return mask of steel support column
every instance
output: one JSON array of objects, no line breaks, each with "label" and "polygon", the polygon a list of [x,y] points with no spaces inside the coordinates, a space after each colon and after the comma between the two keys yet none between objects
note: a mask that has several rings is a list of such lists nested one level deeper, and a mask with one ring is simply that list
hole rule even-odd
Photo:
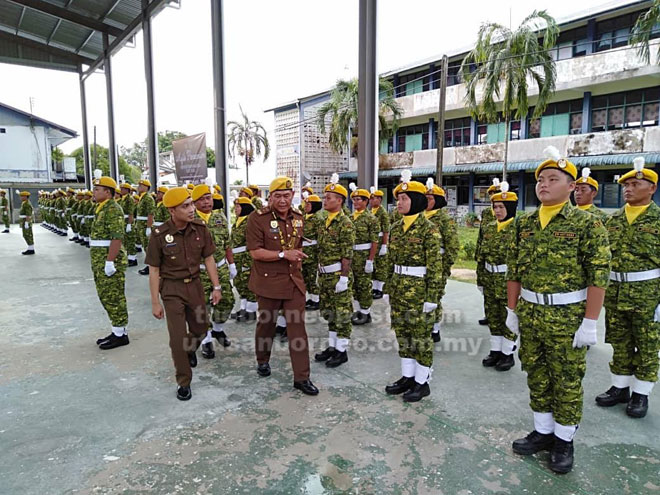
[{"label": "steel support column", "polygon": [[115,131],[114,122],[114,105],[112,85],[111,57],[109,47],[108,35],[104,32],[103,36],[104,56],[104,70],[106,82],[106,92],[107,106],[109,143],[108,152],[110,176],[116,180],[119,178],[118,163],[116,153]]},{"label": "steel support column", "polygon": [[148,122],[147,145],[147,160],[150,182],[154,188],[158,188],[159,166],[159,161],[158,142],[156,129],[155,116],[153,73],[153,60],[152,39],[151,18],[147,11],[149,0],[142,0],[142,24],[144,51],[144,64],[146,87]]},{"label": "steel support column", "polygon": [[226,127],[225,95],[224,80],[224,57],[223,0],[211,0],[212,22],[212,47],[213,69],[214,97],[215,155],[215,162],[216,182],[222,188],[222,192],[225,198],[225,213],[229,218],[229,198],[228,173],[226,155],[226,139],[225,135]]},{"label": "steel support column", "polygon": [[91,167],[87,116],[86,97],[85,82],[83,78],[83,70],[80,64],[78,69],[79,75],[79,87],[81,103],[82,130],[83,144],[84,169],[85,185],[86,189],[91,189],[92,172]]},{"label": "steel support column", "polygon": [[378,87],[378,76],[376,64],[377,50],[377,0],[360,0],[359,9],[359,84],[358,107],[358,186],[367,189],[371,186],[378,186],[378,106],[379,102]]}]

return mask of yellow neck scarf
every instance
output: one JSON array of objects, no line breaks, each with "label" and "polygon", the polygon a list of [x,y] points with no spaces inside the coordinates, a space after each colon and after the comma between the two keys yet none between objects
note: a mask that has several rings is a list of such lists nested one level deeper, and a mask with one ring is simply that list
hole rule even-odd
[{"label": "yellow neck scarf", "polygon": [[335,212],[329,212],[326,221],[326,227],[328,227],[334,219],[335,218],[336,218],[341,211],[342,210]]},{"label": "yellow neck scarf", "polygon": [[305,215],[305,219],[309,219],[314,215],[313,213],[309,213]]},{"label": "yellow neck scarf", "polygon": [[418,214],[410,215],[403,216],[403,222],[404,232],[407,232],[410,227],[413,223],[418,217],[419,213]]},{"label": "yellow neck scarf", "polygon": [[577,205],[577,206],[580,210],[584,210],[585,211],[591,208],[592,204],[587,204],[589,205]]},{"label": "yellow neck scarf", "polygon": [[625,212],[628,223],[631,224],[636,220],[638,216],[642,214],[650,205],[650,203],[646,205],[636,206],[632,206],[626,203],[625,206]]},{"label": "yellow neck scarf", "polygon": [[430,218],[434,216],[440,210],[434,209],[436,210],[426,210],[424,213],[426,218]]},{"label": "yellow neck scarf", "polygon": [[109,200],[104,200],[103,202],[99,203],[97,207],[96,208],[95,213],[98,213],[102,208]]},{"label": "yellow neck scarf", "polygon": [[353,213],[353,220],[355,220],[366,210],[360,210],[362,211],[355,210]]},{"label": "yellow neck scarf", "polygon": [[372,215],[373,214],[375,215],[378,211],[380,207],[375,207],[377,208],[371,208]]},{"label": "yellow neck scarf", "polygon": [[554,216],[556,216],[563,207],[567,202],[562,203],[557,205],[549,206],[542,205],[539,209],[539,217],[542,229],[546,229],[545,228]]},{"label": "yellow neck scarf", "polygon": [[[204,213],[199,210],[196,210],[197,214],[204,220],[204,222],[208,224],[209,219],[212,213],[213,212],[208,213]],[[238,217],[241,218],[245,218],[243,217]]]},{"label": "yellow neck scarf", "polygon": [[247,220],[248,215],[246,215],[244,216],[238,217],[236,221],[236,227],[240,226],[245,220],[246,218]]},{"label": "yellow neck scarf", "polygon": [[504,229],[512,223],[515,218],[516,217],[513,217],[509,219],[502,222],[498,221],[497,222],[497,228],[498,232]]}]

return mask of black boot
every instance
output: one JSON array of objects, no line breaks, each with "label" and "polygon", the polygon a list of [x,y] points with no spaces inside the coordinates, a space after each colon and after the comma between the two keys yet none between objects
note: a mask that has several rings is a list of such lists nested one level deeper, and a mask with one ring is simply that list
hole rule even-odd
[{"label": "black boot", "polygon": [[10,230],[8,229],[6,229],[1,232],[3,233],[10,233]]},{"label": "black boot", "polygon": [[138,273],[142,275],[149,275],[149,266],[147,265],[142,269],[138,270]]},{"label": "black boot", "polygon": [[479,325],[488,325],[488,319],[484,317],[483,319],[478,320]]},{"label": "black boot", "polygon": [[35,251],[31,249],[27,249],[20,254],[25,255],[34,255],[35,253]]},{"label": "black boot", "polygon": [[441,341],[441,337],[440,332],[432,332],[431,336],[434,343],[438,343]]},{"label": "black boot", "polygon": [[280,337],[280,342],[284,343],[288,341],[287,329],[288,328],[284,327],[284,330]]},{"label": "black boot", "polygon": [[430,395],[430,388],[427,382],[423,384],[420,384],[413,380],[414,383],[411,389],[404,393],[403,398],[404,402],[417,402],[426,396]]},{"label": "black boot", "polygon": [[351,319],[351,321],[353,325],[363,325],[369,323],[371,323],[372,319],[370,314],[366,314],[361,312],[362,311],[359,311],[355,313]]},{"label": "black boot", "polygon": [[122,337],[118,337],[113,333],[108,339],[104,341],[99,344],[99,348],[102,350],[108,350],[127,345],[129,344],[129,340],[128,335],[124,334]]},{"label": "black boot", "polygon": [[136,247],[136,253],[141,253],[143,251],[141,247]]},{"label": "black boot", "polygon": [[133,266],[137,266],[138,264],[137,260],[128,260],[128,264],[127,265],[132,267]]},{"label": "black boot", "polygon": [[177,399],[182,401],[186,401],[191,399],[192,396],[190,387],[189,386],[185,387],[181,386],[177,388]]},{"label": "black boot", "polygon": [[214,349],[213,344],[212,342],[209,342],[205,344],[202,344],[201,349],[202,347],[201,353],[203,358],[208,359],[212,359],[215,357],[215,353]]},{"label": "black boot", "polygon": [[415,384],[414,377],[402,377],[392,384],[385,387],[386,393],[392,395],[397,395],[406,392],[412,388]]},{"label": "black boot", "polygon": [[648,409],[648,396],[633,392],[626,408],[626,414],[631,417],[636,418],[642,418],[646,416]]},{"label": "black boot", "polygon": [[551,433],[547,434],[542,434],[534,430],[524,438],[515,440],[512,445],[512,448],[515,453],[522,455],[531,455],[543,450],[550,450],[554,444],[554,434]]},{"label": "black boot", "polygon": [[372,290],[372,295],[373,299],[382,299],[383,297],[383,292],[379,290],[375,289]]},{"label": "black boot", "polygon": [[504,355],[500,352],[502,351],[497,351],[491,350],[488,356],[482,360],[482,365],[485,367],[492,367],[496,366],[499,361],[502,357]]},{"label": "black boot", "polygon": [[331,368],[335,368],[347,362],[348,358],[347,351],[339,352],[341,351],[336,351],[325,363],[327,367]]},{"label": "black boot", "polygon": [[496,371],[508,371],[514,366],[515,362],[513,353],[509,355],[502,355],[501,359],[497,363],[495,367]]},{"label": "black boot", "polygon": [[554,435],[554,445],[551,452],[548,466],[554,473],[565,474],[572,470],[574,458],[574,452],[573,441],[568,442]]},{"label": "black boot", "polygon": [[333,347],[328,347],[323,351],[319,353],[315,354],[315,361],[319,362],[323,362],[328,360],[329,359],[337,352],[335,348]]},{"label": "black boot", "polygon": [[617,404],[622,403],[627,403],[630,399],[629,387],[620,388],[613,386],[604,393],[598,395],[595,399],[598,406],[605,407],[611,407]]},{"label": "black boot", "polygon": [[247,321],[247,312],[245,309],[241,309],[237,312],[236,317],[236,321],[239,322],[243,322]]},{"label": "black boot", "polygon": [[269,363],[259,363],[257,369],[257,373],[262,377],[267,377],[271,375],[271,369]]},{"label": "black boot", "polygon": [[225,347],[229,347],[231,344],[231,342],[226,335],[224,331],[213,331],[212,329],[212,337],[216,339],[221,346]]}]

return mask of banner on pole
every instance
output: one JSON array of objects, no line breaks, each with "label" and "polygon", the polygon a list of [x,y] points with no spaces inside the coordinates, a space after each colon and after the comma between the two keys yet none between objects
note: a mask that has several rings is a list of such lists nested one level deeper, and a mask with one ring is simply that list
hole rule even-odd
[{"label": "banner on pole", "polygon": [[175,162],[175,172],[179,185],[188,181],[195,183],[203,182],[207,177],[206,144],[205,133],[201,133],[177,140],[172,141],[174,162]]}]

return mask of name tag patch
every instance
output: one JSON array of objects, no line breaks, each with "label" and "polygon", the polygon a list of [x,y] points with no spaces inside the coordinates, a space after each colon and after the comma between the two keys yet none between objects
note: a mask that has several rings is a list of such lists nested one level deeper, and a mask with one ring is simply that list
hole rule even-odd
[{"label": "name tag patch", "polygon": [[560,238],[574,238],[576,237],[576,233],[570,232],[564,232],[558,231],[553,233],[554,236]]}]

